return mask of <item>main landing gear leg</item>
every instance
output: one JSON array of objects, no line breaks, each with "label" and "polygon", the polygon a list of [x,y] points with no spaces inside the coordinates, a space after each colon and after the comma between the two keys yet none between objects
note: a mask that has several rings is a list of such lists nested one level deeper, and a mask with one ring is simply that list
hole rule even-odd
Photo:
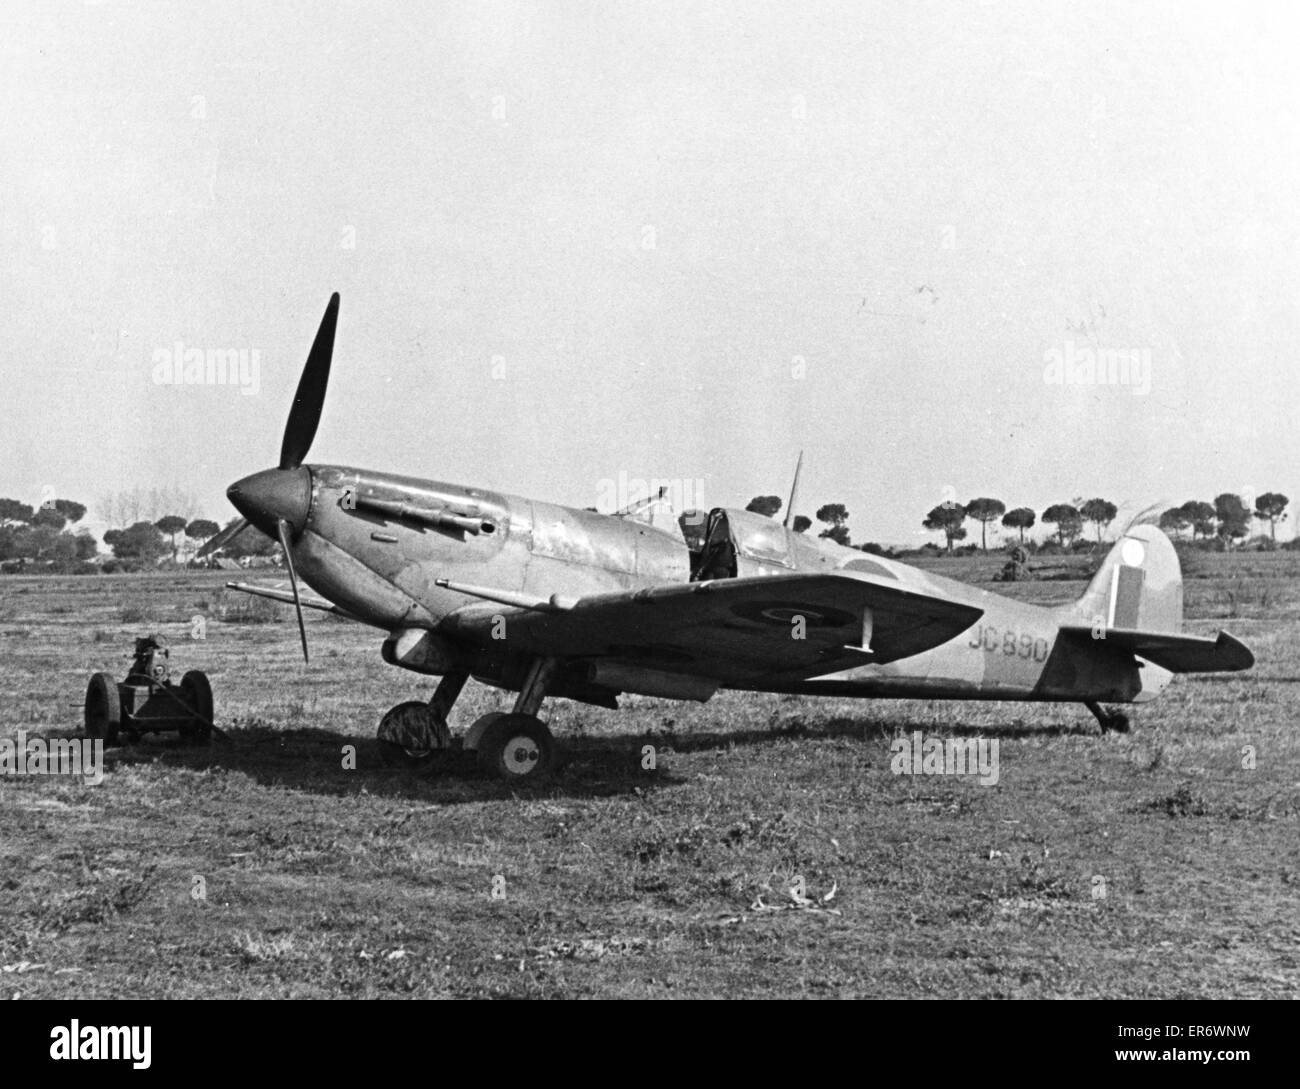
[{"label": "main landing gear leg", "polygon": [[444,674],[429,702],[409,701],[394,706],[383,716],[377,732],[381,753],[386,763],[396,766],[423,767],[432,762],[437,754],[451,748],[451,735],[448,723],[448,716],[468,679],[467,671]]},{"label": "main landing gear leg", "polygon": [[554,743],[550,731],[537,716],[557,665],[554,658],[537,658],[531,665],[511,712],[485,715],[474,723],[466,737],[467,747],[476,747],[479,766],[485,772],[512,783],[534,782],[544,778],[552,769],[554,761]]},{"label": "main landing gear leg", "polygon": [[1128,733],[1130,729],[1130,722],[1127,715],[1119,711],[1108,712],[1095,701],[1085,701],[1085,706],[1098,720],[1103,734],[1113,731],[1119,733]]}]

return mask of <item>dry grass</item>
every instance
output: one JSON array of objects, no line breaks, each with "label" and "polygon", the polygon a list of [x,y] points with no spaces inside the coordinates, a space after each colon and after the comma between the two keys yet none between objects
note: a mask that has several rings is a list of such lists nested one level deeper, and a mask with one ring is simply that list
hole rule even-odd
[{"label": "dry grass", "polygon": [[[6,991],[28,997],[769,995],[1026,997],[1049,996],[1294,996],[1300,984],[1300,744],[1295,740],[1300,581],[1211,557],[1217,572],[1187,585],[1194,630],[1209,631],[1227,607],[1260,661],[1249,676],[1181,679],[1157,704],[1136,711],[1132,736],[1099,738],[1088,712],[1072,706],[850,701],[724,694],[702,708],[631,697],[617,714],[557,701],[547,709],[570,758],[549,787],[519,795],[471,774],[426,778],[379,768],[372,736],[382,709],[430,691],[425,679],[383,665],[378,632],[309,616],[314,665],[304,671],[291,625],[222,623],[220,577],[200,574],[0,580],[0,646],[6,731],[74,728],[89,672],[122,672],[141,624],[120,619],[130,605],[172,640],[175,667],[207,669],[231,743],[197,751],[165,740],[116,751],[103,785],[0,778],[0,966]],[[889,770],[889,738],[916,730],[1000,738],[1001,783],[989,789],[967,779],[894,777]],[[1015,583],[1006,590],[1035,601],[1077,595],[1078,583]],[[471,688],[456,711],[462,724],[506,697]],[[194,614],[209,616],[205,640],[189,639]],[[357,747],[358,771],[343,770],[345,745]],[[643,746],[655,746],[657,770],[642,770]],[[1255,771],[1240,766],[1244,746],[1257,752]]]}]

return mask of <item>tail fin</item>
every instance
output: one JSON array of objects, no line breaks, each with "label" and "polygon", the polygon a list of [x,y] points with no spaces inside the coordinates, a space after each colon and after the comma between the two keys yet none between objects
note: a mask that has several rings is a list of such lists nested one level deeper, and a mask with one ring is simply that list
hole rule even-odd
[{"label": "tail fin", "polygon": [[1180,564],[1174,547],[1164,533],[1153,525],[1143,524],[1129,527],[1110,550],[1101,567],[1072,611],[1075,617],[1088,624],[1106,629],[1139,630],[1148,632],[1176,634],[1182,631],[1183,593]]},{"label": "tail fin", "polygon": [[[1179,561],[1172,543],[1156,526],[1145,524],[1129,527],[1113,547],[1081,598],[1063,611],[1061,633],[1084,644],[1101,639],[1110,648],[1132,653],[1172,673],[1233,671],[1251,668],[1255,660],[1247,647],[1224,631],[1214,639],[1182,635],[1183,591]],[[1157,691],[1164,683],[1154,675],[1144,679],[1142,688]]]}]

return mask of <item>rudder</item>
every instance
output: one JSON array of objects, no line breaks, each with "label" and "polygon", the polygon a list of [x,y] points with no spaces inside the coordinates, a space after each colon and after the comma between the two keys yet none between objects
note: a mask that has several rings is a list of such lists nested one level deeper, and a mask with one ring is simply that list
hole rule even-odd
[{"label": "rudder", "polygon": [[[1058,640],[1044,672],[1044,684],[1058,694],[1078,695],[1084,689],[1091,700],[1144,702],[1158,695],[1175,673],[1209,673],[1246,670],[1255,664],[1250,649],[1225,631],[1212,638],[1182,634],[1183,592],[1179,560],[1173,544],[1157,527],[1143,524],[1130,528],[1117,540],[1080,600],[1062,609]],[[1049,671],[1059,649],[1062,658],[1054,673]]]},{"label": "rudder", "polygon": [[1180,565],[1175,548],[1167,536],[1154,525],[1142,524],[1127,529],[1111,549],[1085,592],[1070,611],[1079,621],[1104,630],[1117,629],[1176,634],[1182,632],[1183,590]]}]

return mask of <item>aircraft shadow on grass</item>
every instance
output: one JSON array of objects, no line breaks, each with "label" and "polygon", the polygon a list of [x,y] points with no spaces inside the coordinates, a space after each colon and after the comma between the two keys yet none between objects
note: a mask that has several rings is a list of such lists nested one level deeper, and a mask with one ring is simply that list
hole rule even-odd
[{"label": "aircraft shadow on grass", "polygon": [[[413,769],[385,764],[378,740],[311,728],[285,729],[257,726],[233,730],[209,746],[193,747],[175,738],[146,735],[141,742],[109,750],[109,765],[148,764],[191,769],[218,768],[246,774],[259,784],[339,797],[363,791],[374,796],[416,799],[431,804],[454,804],[517,796],[588,798],[610,797],[680,786],[690,778],[674,768],[674,755],[774,745],[795,739],[808,741],[850,739],[874,749],[882,762],[888,762],[890,740],[919,731],[928,736],[1013,739],[1032,737],[1075,736],[1096,733],[1090,722],[1065,720],[1035,724],[1019,722],[991,730],[967,723],[840,716],[810,725],[797,718],[765,727],[723,731],[653,730],[633,735],[568,737],[561,747],[562,763],[547,781],[533,785],[510,785],[480,771],[471,752],[441,754],[430,765]],[[643,768],[647,745],[654,748],[655,770]]]}]

